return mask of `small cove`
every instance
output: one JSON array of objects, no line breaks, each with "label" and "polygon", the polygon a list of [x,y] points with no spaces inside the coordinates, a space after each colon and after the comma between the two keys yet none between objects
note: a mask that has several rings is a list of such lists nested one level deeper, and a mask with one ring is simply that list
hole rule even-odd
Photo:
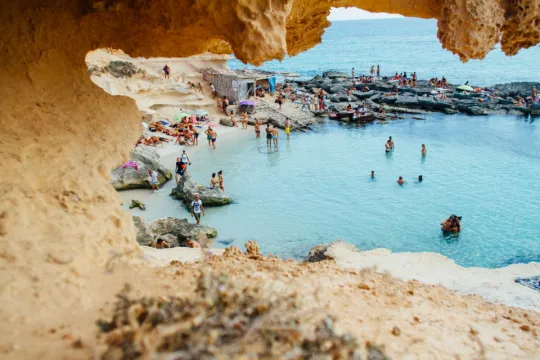
[{"label": "small cove", "polygon": [[[396,252],[436,252],[455,260],[459,265],[495,268],[513,264],[540,260],[540,228],[537,223],[540,210],[540,186],[536,183],[540,168],[540,143],[538,124],[526,118],[505,116],[471,117],[460,115],[429,114],[422,120],[407,119],[362,127],[331,122],[316,126],[309,133],[294,133],[289,142],[281,132],[280,152],[267,153],[264,139],[255,139],[252,128],[241,130],[242,136],[221,138],[216,151],[210,150],[202,140],[197,150],[189,149],[193,163],[191,170],[195,179],[206,186],[212,172],[222,169],[225,175],[226,189],[235,200],[235,204],[220,208],[209,208],[203,222],[218,229],[220,235],[216,246],[226,246],[219,242],[241,245],[249,239],[257,239],[263,252],[288,257],[304,257],[312,246],[339,238],[356,245],[362,250],[384,247]],[[190,217],[179,202],[167,197],[173,184],[152,196],[160,201],[158,206],[150,206],[146,212],[131,211],[150,220],[164,216]],[[438,223],[451,213],[463,216],[463,231],[457,238],[442,236]],[[384,142],[391,135],[396,143],[396,150],[388,157],[384,152]],[[420,147],[424,142],[429,152],[425,158],[421,158]],[[403,176],[407,182],[402,188],[396,184],[397,176]],[[175,154],[162,159],[173,168]],[[126,207],[127,200],[134,192],[123,192],[121,196]],[[421,173],[425,181],[419,184],[413,181]],[[369,179],[370,170],[375,170],[376,180]]]}]

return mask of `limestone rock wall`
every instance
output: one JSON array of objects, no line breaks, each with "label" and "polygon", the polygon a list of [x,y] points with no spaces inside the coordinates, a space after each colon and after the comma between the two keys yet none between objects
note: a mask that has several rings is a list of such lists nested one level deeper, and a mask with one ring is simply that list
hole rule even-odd
[{"label": "limestone rock wall", "polygon": [[[318,44],[327,22],[330,6],[355,6],[368,10],[439,19],[439,36],[444,46],[460,55],[463,60],[483,57],[500,38],[506,54],[515,54],[519,49],[535,45],[539,40],[539,0],[416,0],[232,0],[224,1],[202,0],[78,0],[4,0],[0,4],[0,170],[0,316],[11,321],[36,321],[54,314],[52,310],[79,301],[86,307],[92,301],[84,286],[114,253],[136,250],[135,233],[131,217],[119,209],[119,198],[109,183],[110,170],[126,159],[128,152],[140,133],[140,115],[132,99],[107,94],[89,80],[84,58],[88,51],[102,47],[118,48],[133,56],[160,56],[183,57],[208,51],[219,53],[233,52],[241,60],[255,64],[273,58],[282,59],[287,53],[293,55]],[[30,307],[40,311],[25,319],[22,312]]]}]

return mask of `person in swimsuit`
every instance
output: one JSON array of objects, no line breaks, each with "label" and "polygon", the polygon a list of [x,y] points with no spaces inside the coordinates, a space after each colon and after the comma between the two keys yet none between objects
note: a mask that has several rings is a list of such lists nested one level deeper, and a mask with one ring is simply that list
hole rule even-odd
[{"label": "person in swimsuit", "polygon": [[278,94],[276,98],[275,103],[277,103],[279,107],[279,110],[281,110],[283,101],[283,98],[281,94]]},{"label": "person in swimsuit", "polygon": [[375,174],[373,170],[372,170],[370,175],[371,179],[374,179],[375,178]]},{"label": "person in swimsuit", "polygon": [[211,143],[214,149],[216,149],[216,145],[217,135],[216,131],[212,129],[210,129],[211,139]]},{"label": "person in swimsuit", "polygon": [[158,239],[153,244],[154,248],[159,249],[170,248],[171,246],[164,240],[160,238]]},{"label": "person in swimsuit", "polygon": [[235,115],[233,110],[231,110],[230,113],[230,117],[234,127],[238,127],[237,123],[235,119]]},{"label": "person in swimsuit", "polygon": [[198,145],[198,141],[199,133],[191,124],[189,127],[193,134],[193,145]]},{"label": "person in swimsuit", "polygon": [[417,182],[419,183],[423,181],[423,177],[424,176],[420,175],[419,174]]},{"label": "person in swimsuit", "polygon": [[380,67],[381,66],[377,65],[377,78],[380,78]]},{"label": "person in swimsuit", "polygon": [[385,144],[385,152],[388,153],[391,151],[391,147],[390,140],[388,140]]},{"label": "person in swimsuit", "polygon": [[272,128],[271,130],[270,125],[268,122],[266,129],[265,128],[266,133],[267,145],[271,147],[272,143]]},{"label": "person in swimsuit", "polygon": [[255,123],[254,128],[256,136],[256,138],[260,138],[260,123],[258,119],[255,119]]},{"label": "person in swimsuit", "polygon": [[421,151],[422,156],[425,156],[427,152],[427,150],[425,144],[422,144]]},{"label": "person in swimsuit", "polygon": [[404,181],[403,177],[400,176],[397,181],[397,182],[399,185],[403,185],[405,183],[405,179]]},{"label": "person in swimsuit", "polygon": [[272,130],[272,136],[275,148],[277,149],[278,145],[279,134],[278,129],[274,126]]},{"label": "person in swimsuit", "polygon": [[219,186],[223,192],[224,190],[225,192],[224,188],[224,185],[223,172],[221,169],[218,173]]},{"label": "person in swimsuit", "polygon": [[247,129],[248,127],[248,115],[246,111],[244,111],[243,116],[242,123],[242,127],[243,129]]},{"label": "person in swimsuit", "polygon": [[211,146],[212,146],[212,134],[211,136],[212,130],[210,126],[209,126],[207,130],[205,132],[206,136],[207,134],[208,145]]},{"label": "person in swimsuit", "polygon": [[288,117],[285,122],[285,132],[287,136],[288,141],[290,138],[290,121]]},{"label": "person in swimsuit", "polygon": [[219,179],[220,178],[216,177],[216,173],[212,173],[212,176],[210,182],[210,189],[216,189],[219,185]]},{"label": "person in swimsuit", "polygon": [[204,208],[202,204],[202,202],[199,198],[199,194],[195,194],[195,201],[194,199],[191,203],[191,216],[194,217],[197,222],[197,225],[200,225],[201,213],[203,217],[204,215]]},{"label": "person in swimsuit", "polygon": [[394,143],[391,136],[390,136],[388,141],[390,145],[391,150],[394,150]]}]

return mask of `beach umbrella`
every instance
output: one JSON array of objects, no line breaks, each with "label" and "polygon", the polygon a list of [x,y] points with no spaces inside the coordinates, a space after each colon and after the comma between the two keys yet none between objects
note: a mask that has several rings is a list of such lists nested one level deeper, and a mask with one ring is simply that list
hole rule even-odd
[{"label": "beach umbrella", "polygon": [[467,91],[471,92],[475,90],[470,86],[466,85],[462,85],[455,88],[458,90],[463,91]]},{"label": "beach umbrella", "polygon": [[205,110],[197,109],[199,110],[196,110],[194,114],[197,116],[208,116],[208,112]]},{"label": "beach umbrella", "polygon": [[244,106],[255,106],[255,103],[252,101],[246,100],[244,100],[240,102],[239,105]]},{"label": "beach umbrella", "polygon": [[191,114],[183,112],[182,112],[178,114],[174,117],[175,121],[180,121],[185,117],[189,117]]}]

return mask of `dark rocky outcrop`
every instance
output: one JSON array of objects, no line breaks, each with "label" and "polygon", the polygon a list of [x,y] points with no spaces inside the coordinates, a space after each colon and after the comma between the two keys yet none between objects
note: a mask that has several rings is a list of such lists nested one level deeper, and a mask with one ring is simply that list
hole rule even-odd
[{"label": "dark rocky outcrop", "polygon": [[136,74],[138,70],[136,66],[129,62],[121,61],[111,61],[107,67],[108,72],[113,76],[118,78],[121,77],[131,77]]},{"label": "dark rocky outcrop", "polygon": [[328,71],[323,73],[323,78],[335,79],[339,78],[344,79],[350,78],[350,75],[342,72],[332,71]]},{"label": "dark rocky outcrop", "polygon": [[188,207],[194,199],[196,194],[198,194],[202,202],[204,207],[220,206],[227,205],[233,202],[232,198],[219,188],[213,189],[203,186],[193,181],[190,174],[186,172],[178,184],[177,187],[172,190],[171,195],[174,199],[182,200]]},{"label": "dark rocky outcrop", "polygon": [[343,240],[339,239],[327,244],[323,244],[315,246],[310,250],[308,255],[305,259],[306,262],[317,262],[325,260],[329,260],[334,259],[333,252],[338,249],[343,249],[347,251],[356,252],[361,251],[354,245],[346,242]]},{"label": "dark rocky outcrop", "polygon": [[188,239],[196,240],[203,247],[210,247],[214,238],[216,238],[218,233],[216,229],[211,227],[189,223],[187,219],[181,219],[170,217],[162,218],[152,222],[147,222],[141,217],[133,216],[133,221],[137,231],[136,239],[139,244],[145,246],[152,246],[153,242],[159,238],[166,240],[172,247],[182,246],[183,242]]}]

